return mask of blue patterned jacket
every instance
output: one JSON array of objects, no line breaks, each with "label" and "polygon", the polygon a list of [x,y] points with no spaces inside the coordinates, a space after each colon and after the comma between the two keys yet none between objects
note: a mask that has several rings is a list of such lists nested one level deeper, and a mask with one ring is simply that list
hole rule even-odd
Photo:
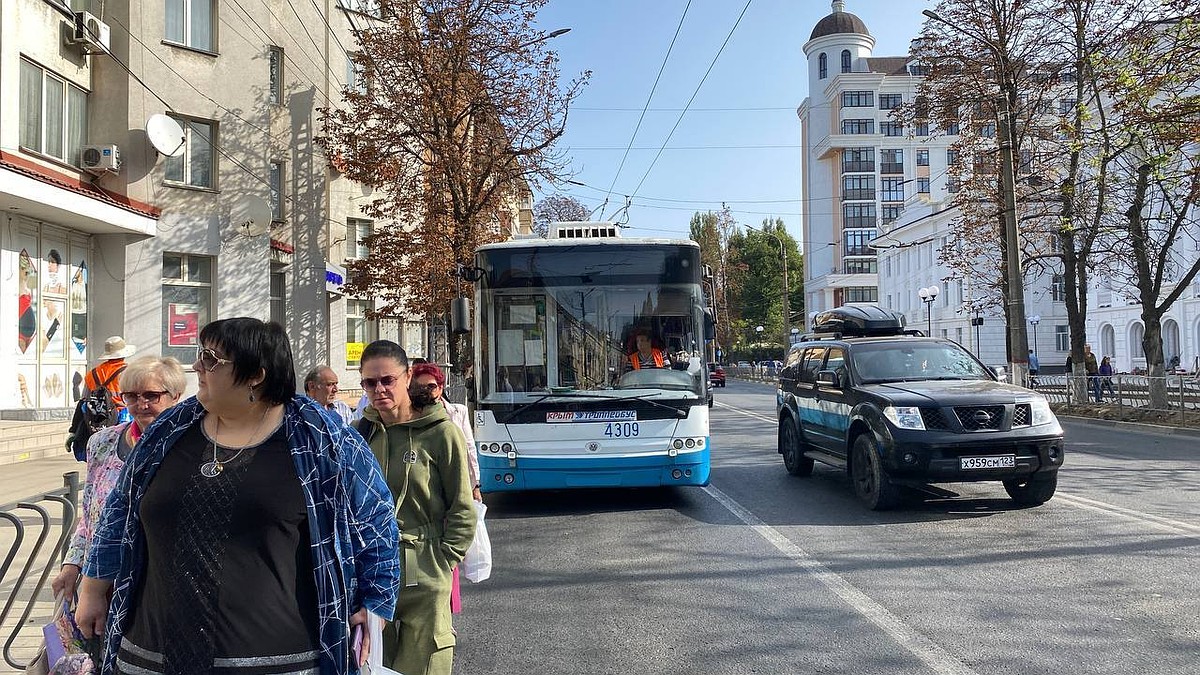
[{"label": "blue patterned jacket", "polygon": [[[393,616],[400,577],[398,550],[399,533],[393,510],[393,501],[377,461],[359,434],[306,398],[299,396],[285,404],[284,423],[287,442],[305,496],[319,610],[320,669],[321,675],[344,675],[358,671],[349,659],[348,616],[362,606],[387,620]],[[107,500],[83,572],[88,577],[115,581],[107,620],[105,657],[102,674],[113,674],[119,641],[131,618],[131,604],[145,572],[144,535],[139,516],[140,501],[167,453],[188,428],[200,422],[206,413],[194,397],[165,411],[141,438]]]}]

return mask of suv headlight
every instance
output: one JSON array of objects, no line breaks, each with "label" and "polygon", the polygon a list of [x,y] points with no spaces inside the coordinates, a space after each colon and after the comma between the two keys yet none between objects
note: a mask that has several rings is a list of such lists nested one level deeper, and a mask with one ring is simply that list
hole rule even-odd
[{"label": "suv headlight", "polygon": [[1035,426],[1039,425],[1055,423],[1057,421],[1055,416],[1050,407],[1049,402],[1045,399],[1036,399],[1030,402],[1031,416],[1031,424]]},{"label": "suv headlight", "polygon": [[884,409],[884,416],[898,428],[905,429],[925,430],[919,407],[903,407],[889,406]]}]

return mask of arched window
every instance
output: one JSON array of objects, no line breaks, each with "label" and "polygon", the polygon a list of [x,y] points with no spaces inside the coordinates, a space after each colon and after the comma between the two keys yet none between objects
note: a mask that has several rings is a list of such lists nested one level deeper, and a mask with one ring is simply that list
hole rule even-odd
[{"label": "arched window", "polygon": [[843,50],[841,53],[841,73],[847,73],[851,72],[851,54],[849,50]]},{"label": "arched window", "polygon": [[819,68],[819,79],[826,79],[828,67],[827,66],[827,56],[825,53],[821,53],[818,60]]}]

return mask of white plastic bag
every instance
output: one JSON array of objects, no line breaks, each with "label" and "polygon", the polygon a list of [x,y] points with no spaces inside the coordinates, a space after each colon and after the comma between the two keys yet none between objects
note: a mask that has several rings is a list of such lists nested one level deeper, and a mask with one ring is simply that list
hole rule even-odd
[{"label": "white plastic bag", "polygon": [[461,573],[465,578],[474,583],[478,583],[484,581],[490,577],[492,566],[492,558],[490,540],[485,523],[486,505],[478,501],[473,501],[477,514],[477,525],[473,541],[461,565]]},{"label": "white plastic bag", "polygon": [[386,621],[380,617],[368,612],[368,625],[369,649],[367,661],[361,672],[365,675],[401,675],[400,673],[383,665],[383,627]]}]

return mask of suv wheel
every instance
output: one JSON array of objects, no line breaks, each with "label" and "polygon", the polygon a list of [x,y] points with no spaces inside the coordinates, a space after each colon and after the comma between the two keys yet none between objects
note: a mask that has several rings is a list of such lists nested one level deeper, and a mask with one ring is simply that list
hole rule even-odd
[{"label": "suv wheel", "polygon": [[1003,481],[1005,489],[1013,501],[1024,506],[1033,506],[1042,504],[1049,500],[1055,494],[1057,483],[1057,472],[1047,474],[1034,474],[1021,479],[1012,479]]},{"label": "suv wheel", "polygon": [[803,455],[803,448],[795,423],[790,419],[785,419],[780,426],[778,438],[779,450],[783,457],[785,467],[789,474],[796,476],[811,476],[814,466],[814,460]]},{"label": "suv wheel", "polygon": [[872,510],[885,510],[891,508],[898,500],[898,489],[882,467],[873,435],[869,433],[864,433],[855,438],[853,449],[851,476],[856,495]]}]

